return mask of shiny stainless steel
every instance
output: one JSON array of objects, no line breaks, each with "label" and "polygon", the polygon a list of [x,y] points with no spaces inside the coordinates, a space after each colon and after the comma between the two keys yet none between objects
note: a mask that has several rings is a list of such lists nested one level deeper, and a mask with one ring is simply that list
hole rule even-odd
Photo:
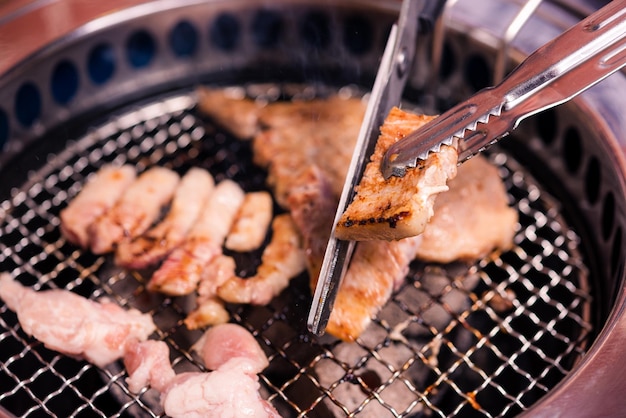
[{"label": "shiny stainless steel", "polygon": [[418,0],[404,0],[402,6],[397,25],[393,26],[384,52],[368,102],[364,120],[361,126],[336,213],[331,234],[326,249],[307,322],[309,330],[316,335],[322,335],[326,328],[341,281],[348,267],[355,244],[353,241],[338,240],[335,236],[335,226],[343,213],[355,195],[355,188],[361,179],[367,160],[372,153],[379,133],[378,129],[393,106],[400,103],[414,57],[419,24],[418,18],[425,2]]},{"label": "shiny stainless steel", "polygon": [[567,31],[532,54],[497,86],[485,89],[449,110],[439,117],[390,147],[382,160],[381,169],[385,177],[396,176],[402,177],[407,169],[414,168],[419,160],[425,159],[430,152],[437,152],[442,144],[450,145],[455,138],[459,139],[459,161],[462,162],[485,149],[507,135],[529,116],[566,102],[625,66],[626,62],[626,1],[616,0],[586,18]]},{"label": "shiny stainless steel", "polygon": [[[306,334],[303,307],[311,300],[305,282],[293,287],[294,291],[267,308],[236,307],[233,318],[253,331],[270,357],[272,368],[260,377],[264,394],[272,403],[286,406],[292,416],[465,416],[510,416],[512,411],[527,410],[527,417],[610,417],[626,409],[626,361],[626,293],[622,239],[626,224],[626,120],[623,116],[626,79],[622,74],[597,85],[552,114],[547,123],[522,124],[517,131],[529,147],[532,160],[521,167],[498,152],[495,157],[516,206],[526,221],[516,237],[516,250],[507,257],[487,258],[468,270],[488,288],[485,293],[466,290],[458,271],[431,266],[414,270],[367,333],[358,342],[346,345],[326,336],[319,338]],[[175,364],[195,369],[199,367],[185,346],[188,336],[181,324],[185,307],[183,301],[146,299],[140,290],[145,277],[110,270],[107,261],[67,247],[57,234],[58,210],[109,152],[141,166],[167,154],[176,165],[195,155],[206,140],[224,140],[206,133],[207,127],[188,106],[196,99],[185,94],[172,100],[157,99],[128,113],[110,115],[87,136],[75,138],[79,145],[64,153],[36,155],[41,164],[3,171],[2,189],[13,183],[16,187],[0,205],[0,264],[17,265],[16,272],[37,277],[34,287],[58,285],[96,297],[108,296],[125,306],[145,307],[163,320],[158,336],[170,344]],[[0,305],[0,384],[11,383],[0,392],[0,416],[161,416],[151,392],[129,395],[122,370],[101,370],[48,351],[22,333],[7,308]],[[160,1],[128,13],[124,8],[142,1],[22,1],[0,2],[0,12],[10,11],[0,27],[0,72],[4,75],[23,60],[42,51],[53,63],[68,38],[76,40],[117,21],[132,20],[167,9],[167,18],[148,27],[165,31],[191,7],[191,18],[204,23],[192,3],[201,3],[210,8],[236,4],[243,9],[258,7],[258,1]],[[473,91],[462,71],[466,54],[483,53],[487,60],[501,48],[500,40],[523,3],[517,0],[487,1],[461,0],[449,3],[437,44],[452,49],[452,72],[441,75],[433,91],[447,103],[469,96]],[[544,0],[508,47],[511,62],[517,62],[579,19],[579,15],[563,11],[596,9],[603,1]],[[519,301],[512,313],[501,315],[489,305],[493,297],[504,294],[510,285],[518,286],[554,316],[543,320],[528,301]],[[58,140],[46,132],[63,124],[77,107],[59,107],[29,131],[20,131],[17,140],[44,135],[44,140]],[[572,203],[554,201],[526,172],[530,168],[545,169]],[[145,81],[179,77],[183,70],[174,60],[166,63],[169,70],[158,74],[159,67],[145,69],[128,90],[146,87]],[[362,0],[345,0],[358,12],[374,7],[381,17],[397,11],[399,3]],[[78,107],[105,106],[122,92],[120,88],[80,102]],[[567,263],[567,270],[589,281],[575,287],[561,269],[554,269],[554,261]],[[476,402],[487,392],[502,401],[503,407],[495,410]],[[489,315],[493,328],[477,329],[471,320],[480,315]],[[575,142],[577,131],[583,146],[579,164],[567,146]],[[410,375],[415,368],[423,367],[433,377],[427,383]],[[534,270],[551,279],[539,287],[527,273]],[[542,377],[561,372],[561,384],[543,385]],[[443,325],[427,317],[435,311],[448,316]],[[552,352],[545,340],[568,346],[563,352]],[[574,342],[558,321],[582,334]],[[374,68],[376,60],[360,56],[361,68]],[[470,387],[460,384],[459,374],[477,378]],[[444,284],[427,282],[425,275],[444,275]],[[533,324],[536,333],[516,328],[516,321]],[[453,305],[450,296],[460,294],[470,305]],[[375,367],[383,382],[374,388],[370,373]],[[502,337],[517,342],[509,352],[500,344]],[[581,310],[551,296],[561,292]],[[546,125],[547,139],[537,138],[536,127]],[[19,182],[13,177],[32,169],[27,182]],[[418,84],[427,77],[418,71],[410,80]],[[126,30],[122,28],[107,36],[112,42]],[[527,367],[539,364],[545,368],[535,375]],[[280,7],[307,1],[272,2]],[[585,258],[577,251],[582,247],[593,250]],[[119,77],[133,78],[125,68],[120,68]],[[322,381],[318,369],[333,372]],[[597,191],[597,198],[588,198],[588,188]],[[75,373],[64,374],[62,368],[69,365]],[[541,400],[527,398],[532,393],[542,394]],[[600,177],[588,175],[600,166]],[[408,357],[392,357],[392,350]],[[311,1],[318,8],[329,4]],[[251,55],[237,55],[242,62]]]}]

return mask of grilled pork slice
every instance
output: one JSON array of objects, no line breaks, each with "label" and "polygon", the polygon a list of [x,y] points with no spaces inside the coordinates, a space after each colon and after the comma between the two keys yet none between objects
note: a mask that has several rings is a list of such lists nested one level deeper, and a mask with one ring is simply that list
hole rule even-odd
[{"label": "grilled pork slice", "polygon": [[286,288],[292,278],[304,271],[306,262],[305,254],[302,248],[300,234],[289,214],[282,214],[275,217],[272,223],[272,237],[270,242],[264,250],[262,255],[260,264],[255,275],[245,279],[233,275],[217,289],[217,295],[226,302],[265,305]]},{"label": "grilled pork slice", "polygon": [[346,341],[354,341],[367,327],[373,318],[387,302],[396,288],[402,283],[408,272],[410,262],[414,259],[419,237],[410,237],[401,240],[393,241],[367,241],[358,243],[347,272],[341,283],[327,327],[328,333]]},{"label": "grilled pork slice", "polygon": [[174,171],[160,167],[154,167],[141,174],[129,187],[114,206],[90,226],[89,231],[91,238],[91,251],[96,254],[102,254],[112,251],[116,245],[125,240],[132,239],[144,233],[158,218],[164,205],[170,202],[179,181],[179,176]]},{"label": "grilled pork slice", "polygon": [[268,192],[264,191],[247,193],[237,216],[225,242],[225,247],[230,250],[241,252],[251,251],[257,249],[262,245],[273,216],[273,204],[271,196]]},{"label": "grilled pork slice", "polygon": [[239,184],[227,179],[220,182],[215,188],[194,225],[187,236],[183,244],[171,252],[159,269],[153,274],[148,285],[148,289],[174,296],[186,295],[194,292],[201,279],[204,270],[213,259],[222,253],[222,245],[230,229],[245,195]]},{"label": "grilled pork slice", "polygon": [[0,279],[0,297],[12,311],[16,312],[20,324],[24,332],[40,341],[48,348],[67,355],[85,359],[98,366],[102,367],[122,357],[127,346],[132,342],[146,340],[156,329],[150,315],[142,313],[135,309],[126,310],[115,304],[105,300],[95,301],[87,299],[69,291],[56,289],[37,292],[20,284],[7,274],[1,274]]},{"label": "grilled pork slice", "polygon": [[108,165],[101,168],[85,185],[79,193],[60,214],[60,230],[67,240],[84,248],[89,246],[90,238],[88,229],[94,221],[110,210],[136,177],[135,169],[128,165],[119,167]]},{"label": "grilled pork slice", "polygon": [[442,146],[439,152],[431,153],[426,160],[419,161],[416,168],[408,170],[403,178],[395,177],[385,180],[379,167],[385,151],[392,145],[432,119],[432,117],[407,113],[397,108],[393,108],[384,123],[372,157],[366,167],[360,183],[355,189],[356,195],[342,216],[336,227],[336,237],[345,240],[396,240],[417,235],[423,232],[429,219],[434,215],[433,207],[436,195],[449,189],[446,182],[456,175],[458,158],[456,148],[452,146]]},{"label": "grilled pork slice", "polygon": [[251,139],[259,130],[259,113],[261,105],[252,100],[244,99],[244,95],[241,89],[212,89],[203,87],[198,90],[198,102],[199,108],[202,112],[210,117],[218,124],[224,127],[240,139]]},{"label": "grilled pork slice", "polygon": [[313,165],[317,166],[328,180],[336,196],[340,195],[365,109],[365,105],[360,99],[345,99],[334,96],[324,100],[301,101],[271,104],[265,107],[260,114],[260,123],[265,129],[253,138],[254,162],[268,170],[268,183],[273,190],[276,201],[283,207],[287,207],[287,198],[291,190],[298,185],[299,177]]},{"label": "grilled pork slice", "polygon": [[188,329],[198,329],[207,326],[225,323],[231,318],[224,306],[224,302],[217,297],[217,289],[229,279],[235,275],[236,264],[232,257],[221,254],[213,259],[204,271],[199,282],[197,291],[198,295],[196,299],[197,306],[193,311],[189,313],[184,322]]},{"label": "grilled pork slice", "polygon": [[448,183],[449,191],[442,193],[438,196],[434,206],[434,215],[420,237],[416,252],[417,258],[427,261],[446,263],[457,260],[472,261],[485,256],[494,249],[506,250],[511,247],[518,222],[517,211],[509,207],[506,191],[497,169],[482,156],[476,156],[459,166],[457,177]]},{"label": "grilled pork slice", "polygon": [[146,268],[160,261],[183,242],[186,235],[196,220],[214,188],[214,180],[208,171],[198,168],[191,168],[182,178],[174,196],[168,212],[163,220],[144,234],[132,240],[122,241],[117,247],[115,260],[118,265],[129,268],[138,269]]},{"label": "grilled pork slice", "polygon": [[334,194],[328,180],[324,176],[317,166],[311,166],[308,170],[304,172],[298,180],[298,184],[290,191],[287,201],[293,220],[302,235],[303,247],[306,256],[307,268],[310,278],[311,289],[315,289],[327,244],[329,239],[333,221],[338,202],[337,198]]}]

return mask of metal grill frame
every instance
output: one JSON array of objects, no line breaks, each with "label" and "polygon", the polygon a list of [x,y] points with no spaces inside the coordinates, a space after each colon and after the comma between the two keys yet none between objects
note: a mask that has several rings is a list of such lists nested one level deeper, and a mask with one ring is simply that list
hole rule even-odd
[{"label": "metal grill frame", "polygon": [[[593,276],[597,273],[596,269],[600,270],[600,278],[592,277],[593,283],[597,287],[597,280],[603,280],[607,276],[610,284],[614,280],[613,289],[608,291],[608,298],[603,294],[601,298],[596,299],[596,305],[600,302],[604,303],[603,307],[598,307],[603,313],[592,312],[592,316],[600,318],[600,325],[606,319],[602,330],[595,330],[602,333],[591,348],[575,367],[574,379],[568,379],[549,392],[540,403],[538,409],[533,408],[531,412],[550,416],[557,412],[570,411],[584,415],[584,410],[597,412],[599,407],[610,411],[615,410],[615,405],[620,405],[619,398],[588,400],[573,402],[567,393],[578,393],[584,390],[586,381],[592,376],[602,376],[609,382],[600,386],[597,390],[609,392],[619,391],[619,379],[611,379],[610,376],[619,376],[620,367],[615,367],[615,356],[600,358],[602,354],[612,347],[622,346],[621,341],[626,341],[626,336],[620,331],[618,309],[623,305],[625,296],[623,287],[624,259],[620,244],[622,228],[624,224],[624,205],[622,196],[625,189],[623,176],[625,164],[623,155],[619,150],[620,137],[616,137],[613,133],[618,132],[626,132],[625,122],[610,116],[617,114],[622,107],[614,104],[622,102],[614,97],[616,92],[620,91],[619,86],[624,86],[623,79],[612,78],[615,84],[605,84],[606,87],[600,86],[576,104],[582,111],[576,107],[571,113],[579,112],[579,122],[576,127],[586,136],[594,138],[600,138],[596,144],[600,150],[591,150],[592,156],[585,158],[585,162],[601,161],[603,183],[598,186],[600,198],[599,203],[592,201],[582,207],[583,218],[603,218],[609,201],[608,197],[613,196],[613,208],[610,212],[615,214],[615,218],[608,227],[608,233],[602,232],[603,237],[591,236],[593,240],[592,246],[597,244],[597,251],[602,254],[610,254],[608,266],[594,266]],[[441,63],[440,54],[447,36],[444,31],[473,33],[477,39],[484,41],[492,47],[495,41],[496,49],[501,52],[506,47],[511,55],[503,54],[505,67],[513,63],[535,46],[542,43],[541,36],[529,42],[528,35],[524,34],[522,21],[527,18],[534,18],[538,13],[562,12],[557,6],[563,3],[568,8],[580,10],[583,14],[587,14],[591,6],[582,2],[554,2],[544,1],[537,10],[526,15],[522,12],[514,19],[520,32],[510,31],[509,20],[503,19],[495,26],[504,25],[504,32],[487,28],[487,23],[478,24],[478,28],[467,23],[465,19],[458,16],[465,14],[464,8],[455,7],[463,1],[449,3],[450,7],[444,20],[447,25],[439,24],[439,30],[433,40],[434,50],[433,67],[438,68]],[[532,139],[528,146],[538,157],[547,150],[560,156],[554,160],[542,161],[559,175],[559,179],[567,183],[565,188],[573,195],[573,199],[579,199],[585,202],[585,195],[580,199],[578,192],[581,182],[588,181],[589,174],[584,174],[582,168],[577,171],[567,167],[567,156],[563,146],[564,141],[560,139],[553,143],[547,143],[539,132],[539,139],[536,132],[531,129]],[[45,132],[45,128],[59,122],[55,119],[43,125],[37,125],[29,132],[23,132],[24,137],[38,136]],[[475,403],[473,396],[458,390],[458,394],[463,400],[463,411],[472,409],[481,403]],[[24,54],[22,58],[35,51],[42,45],[27,45],[28,39],[19,39],[21,48],[17,48]],[[8,330],[0,334],[0,342],[8,342],[7,337],[20,332],[14,324],[10,324]],[[463,84],[463,80],[456,79],[454,74],[448,81],[447,88],[453,90]],[[117,372],[110,375],[113,385],[109,388],[114,389],[124,385],[119,381],[121,374]],[[3,75],[0,85],[5,85],[7,79],[15,82],[17,71],[10,71]],[[76,28],[89,21],[81,21],[82,17],[67,23],[67,27]],[[25,341],[24,348],[26,354],[39,346],[35,343]],[[13,62],[0,61],[0,66],[3,70],[10,69],[19,59]],[[129,2],[114,2],[108,4],[111,10],[117,7],[123,8]],[[274,314],[272,323],[278,323],[285,313],[278,311]],[[559,127],[556,135],[560,138],[567,136],[567,132],[561,132],[568,127]],[[479,298],[474,301],[475,306],[485,306],[487,310],[489,306]],[[178,2],[159,2],[161,7],[166,8]],[[67,360],[60,357],[53,357],[51,361],[55,364]],[[516,408],[522,400],[513,398],[511,408]],[[80,410],[89,410],[91,404],[98,403],[93,399]],[[58,52],[58,48],[46,51],[49,55]],[[526,32],[535,35],[543,32],[530,30]],[[500,34],[506,32],[507,36],[505,40],[500,39]],[[418,83],[424,80],[420,74],[417,74]],[[50,35],[52,39],[64,33],[57,33]],[[8,202],[4,201],[0,209],[5,209]],[[73,290],[82,291],[81,286],[75,286]],[[135,18],[142,13],[136,13],[128,18]],[[593,134],[586,130],[591,126],[594,130]],[[591,237],[583,236],[583,244]],[[265,384],[272,388],[269,380],[264,380]],[[598,115],[607,115],[606,119],[598,118]],[[38,231],[43,231],[47,228],[38,226]],[[24,245],[22,241],[18,238],[17,245]],[[494,71],[494,79],[497,79],[498,71]],[[591,121],[584,123],[584,118],[591,118]],[[0,315],[6,314],[6,306],[4,311],[0,310]],[[41,8],[33,13],[43,13]],[[21,23],[19,19],[9,24]],[[459,94],[465,94],[466,90],[462,89]],[[617,123],[617,125],[605,126],[611,123]],[[38,289],[39,284],[31,283]],[[358,385],[366,384],[357,380]],[[245,2],[249,8],[253,4]],[[104,393],[98,392],[97,398]],[[386,324],[381,323],[383,330]],[[321,356],[326,352],[323,348]],[[6,29],[5,24],[0,30]],[[22,334],[19,339],[24,341]],[[23,251],[28,254],[28,248]],[[376,358],[373,353],[370,358]],[[597,292],[604,293],[605,289]],[[547,9],[541,11],[542,6]],[[234,312],[236,320],[238,314]],[[85,366],[88,370],[91,366]],[[564,21],[569,22],[567,17]],[[9,60],[14,57],[9,56]],[[96,292],[96,296],[101,292]],[[510,62],[506,63],[509,58]]]},{"label": "metal grill frame", "polygon": [[[261,377],[266,395],[287,416],[323,416],[329,412],[338,416],[407,416],[428,410],[442,417],[466,416],[469,409],[487,417],[506,416],[523,411],[551,389],[555,381],[544,383],[547,374],[558,373],[558,382],[584,353],[592,333],[586,268],[578,251],[579,239],[559,215],[560,208],[518,164],[501,152],[491,158],[500,168],[507,188],[517,195],[515,206],[525,220],[533,220],[516,234],[514,250],[500,256],[495,254],[472,266],[459,265],[443,266],[416,264],[404,286],[397,292],[372,326],[354,343],[343,343],[326,336],[318,341],[307,333],[303,320],[310,301],[306,278],[265,308],[230,306],[234,320],[248,328],[260,340],[272,364]],[[3,237],[18,233],[22,238],[14,245],[3,245],[1,265],[16,264],[13,274],[36,289],[63,287],[91,298],[109,297],[124,307],[133,307],[152,314],[158,326],[157,337],[166,341],[172,349],[174,367],[179,371],[204,370],[190,348],[200,333],[187,331],[182,322],[189,307],[189,300],[146,295],[146,277],[114,267],[109,256],[97,257],[73,247],[60,236],[58,213],[79,190],[88,175],[106,162],[136,164],[140,170],[156,164],[180,170],[195,162],[210,169],[217,178],[236,177],[239,170],[230,169],[238,154],[231,139],[207,125],[194,111],[194,95],[188,94],[150,104],[117,117],[73,143],[31,176],[31,180],[2,205],[7,215],[0,227]],[[62,416],[47,405],[70,391],[78,396],[77,407],[67,416],[80,416],[85,410],[100,416],[159,416],[162,412],[152,391],[134,396],[124,385],[125,372],[117,364],[101,371],[94,367],[77,361],[78,373],[65,376],[54,364],[71,361],[48,351],[4,319],[15,317],[2,307],[0,325],[7,330],[0,334],[0,344],[14,338],[25,348],[5,360],[1,369],[15,381],[16,389],[0,395],[0,405],[22,390],[36,401],[23,416],[46,412],[53,416]],[[526,288],[527,298],[513,297],[510,308],[501,313],[492,307],[489,300],[515,286]],[[61,381],[59,388],[42,397],[28,388],[47,373]],[[26,379],[12,372],[13,365],[33,355],[42,366]],[[502,363],[496,370],[487,373],[473,357],[486,350]],[[515,393],[498,381],[501,374],[514,373],[526,389]],[[543,366],[537,373],[515,363],[517,359],[534,353]],[[558,286],[572,293],[569,307],[550,299],[548,295]],[[102,383],[90,396],[82,393],[83,376],[101,377]],[[500,393],[503,409],[493,412],[481,406],[482,399]],[[554,356],[545,353],[546,338],[565,344],[565,350]],[[101,409],[99,398],[106,395],[120,401],[119,410]],[[504,333],[522,342],[518,348],[492,342]],[[544,304],[559,313],[546,319],[537,313],[536,304]],[[514,323],[522,318],[530,321],[539,329],[532,335]],[[578,331],[569,336],[558,331],[560,322],[571,322]],[[541,265],[546,255],[558,257],[557,268]],[[479,376],[483,383],[468,390],[474,381],[465,382],[467,374]],[[530,278],[532,272],[548,281],[540,286]],[[313,398],[299,399],[304,388],[317,394]],[[262,177],[246,187],[256,188],[263,184]],[[390,391],[403,393],[402,405]],[[214,144],[210,153],[202,149],[208,143]],[[532,251],[534,246],[541,246],[543,254]],[[333,362],[333,371],[324,365]]]}]

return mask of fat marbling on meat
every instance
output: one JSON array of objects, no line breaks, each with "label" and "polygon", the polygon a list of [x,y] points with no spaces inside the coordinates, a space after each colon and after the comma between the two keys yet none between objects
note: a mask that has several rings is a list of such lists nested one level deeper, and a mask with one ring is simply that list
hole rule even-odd
[{"label": "fat marbling on meat", "polygon": [[66,208],[60,212],[60,229],[63,235],[71,242],[84,248],[88,248],[90,244],[90,235],[88,231],[91,224],[113,207],[124,192],[136,178],[135,169],[129,165],[124,165],[119,167],[111,165],[105,165],[88,180],[76,197],[72,199]]},{"label": "fat marbling on meat", "polygon": [[210,173],[204,169],[193,167],[183,176],[176,190],[167,214],[162,221],[140,236],[132,240],[121,241],[116,250],[115,261],[118,265],[129,268],[140,269],[156,264],[160,261],[183,242],[188,232],[196,220],[214,188],[214,180]]},{"label": "fat marbling on meat", "polygon": [[202,277],[204,271],[211,261],[222,253],[222,245],[231,227],[239,208],[243,202],[245,194],[239,185],[233,181],[227,179],[218,183],[185,240],[179,247],[172,251],[158,270],[153,273],[148,285],[148,289],[174,296],[178,296],[190,294],[195,291]]},{"label": "fat marbling on meat", "polygon": [[260,386],[257,374],[261,372],[268,364],[267,357],[252,335],[244,328],[235,324],[222,324],[209,329],[197,343],[202,358],[210,372],[187,372],[176,374],[169,361],[168,348],[164,341],[148,341],[135,344],[127,353],[124,361],[129,375],[127,382],[131,390],[136,393],[146,386],[150,386],[159,391],[161,403],[166,414],[173,418],[227,417],[238,418],[250,417],[267,418],[278,418],[279,414],[270,403],[260,397],[259,391]]},{"label": "fat marbling on meat", "polygon": [[146,340],[156,329],[151,316],[134,309],[125,309],[107,300],[93,301],[67,290],[57,289],[37,291],[22,285],[8,274],[0,274],[0,297],[12,311],[16,312],[20,324],[24,332],[40,341],[48,348],[67,355],[85,359],[98,366],[102,367],[122,357],[127,346],[133,342]]},{"label": "fat marbling on meat", "polygon": [[161,167],[153,167],[141,174],[127,189],[115,205],[92,224],[89,229],[91,250],[96,254],[103,254],[114,250],[115,246],[124,240],[132,239],[144,233],[160,216],[162,207],[170,202],[180,178],[174,171]]}]

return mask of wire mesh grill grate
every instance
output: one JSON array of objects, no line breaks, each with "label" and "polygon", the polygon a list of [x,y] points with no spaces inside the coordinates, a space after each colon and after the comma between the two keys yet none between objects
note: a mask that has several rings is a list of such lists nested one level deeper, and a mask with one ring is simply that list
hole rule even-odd
[{"label": "wire mesh grill grate", "polygon": [[[414,262],[406,282],[356,344],[341,342],[327,336],[317,339],[306,332],[305,320],[310,302],[307,277],[296,278],[288,290],[265,307],[229,306],[234,321],[244,325],[259,339],[271,362],[261,377],[262,391],[284,416],[360,416],[390,417],[432,415],[446,417],[510,417],[526,409],[558,383],[583,354],[592,334],[587,270],[578,249],[578,237],[565,223],[558,206],[510,156],[502,153],[492,155],[521,219],[513,250],[491,256],[474,265],[430,265]],[[265,174],[253,165],[249,147],[221,132],[196,113],[194,96],[185,94],[149,104],[115,117],[52,156],[0,204],[0,270],[13,272],[21,282],[36,289],[65,288],[91,298],[108,297],[125,307],[131,306],[152,314],[158,327],[157,336],[170,345],[176,371],[203,370],[190,348],[202,331],[186,331],[183,321],[192,301],[145,293],[146,276],[114,267],[111,259],[78,250],[60,236],[58,213],[79,190],[87,177],[107,162],[130,163],[141,169],[157,164],[183,172],[193,165],[208,168],[218,181],[228,177],[240,183],[245,190],[265,189]],[[103,370],[52,352],[25,335],[12,312],[0,306],[0,404],[18,416],[103,417],[162,416],[157,396],[150,390],[134,396],[128,391],[122,366],[117,363]],[[254,254],[236,260],[242,272],[257,262]]]}]

